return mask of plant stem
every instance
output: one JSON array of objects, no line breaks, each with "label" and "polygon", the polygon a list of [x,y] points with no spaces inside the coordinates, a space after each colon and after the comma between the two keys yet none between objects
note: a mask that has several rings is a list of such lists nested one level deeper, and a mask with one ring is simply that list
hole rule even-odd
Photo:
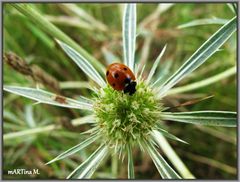
[{"label": "plant stem", "polygon": [[134,167],[132,153],[132,148],[130,144],[127,145],[128,160],[128,179],[134,179],[135,178],[134,171]]},{"label": "plant stem", "polygon": [[[3,135],[3,139],[4,141],[8,140],[25,136],[29,135],[33,135],[35,134],[47,132],[58,129],[60,129],[63,127],[60,125],[56,125],[52,124],[52,125],[45,126],[43,127],[39,127],[28,129],[21,131],[14,132],[5,134]],[[88,120],[90,120],[91,116],[85,116],[87,117],[73,119],[71,122],[73,126],[76,126],[87,123]],[[85,121],[87,122],[84,122]]]},{"label": "plant stem", "polygon": [[111,164],[111,168],[112,176],[113,178],[117,178],[118,177],[117,173],[118,175],[118,156],[117,155],[113,155],[111,159],[112,159]]},{"label": "plant stem", "polygon": [[161,148],[165,154],[171,162],[181,175],[184,179],[195,179],[194,175],[191,173],[173,149],[165,138],[166,137],[162,136],[159,132],[157,143],[158,141],[158,144]]},{"label": "plant stem", "polygon": [[37,133],[41,133],[49,131],[56,129],[60,129],[61,127],[60,125],[56,126],[58,125],[48,125],[50,126],[40,127],[39,127],[31,129],[27,129],[22,131],[14,132],[6,134],[3,135],[3,139],[4,141],[7,140],[15,138],[24,137],[22,136],[37,134]]}]

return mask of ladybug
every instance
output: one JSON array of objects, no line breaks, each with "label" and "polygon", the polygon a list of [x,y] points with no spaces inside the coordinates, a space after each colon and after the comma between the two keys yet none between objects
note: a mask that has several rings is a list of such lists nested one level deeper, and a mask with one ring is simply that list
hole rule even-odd
[{"label": "ladybug", "polygon": [[123,64],[119,63],[112,63],[114,64],[110,64],[107,68],[106,74],[106,78],[108,82],[114,90],[123,91],[125,92],[123,93],[129,93],[130,96],[136,92],[136,80],[135,76],[131,70],[130,69],[130,68]]}]

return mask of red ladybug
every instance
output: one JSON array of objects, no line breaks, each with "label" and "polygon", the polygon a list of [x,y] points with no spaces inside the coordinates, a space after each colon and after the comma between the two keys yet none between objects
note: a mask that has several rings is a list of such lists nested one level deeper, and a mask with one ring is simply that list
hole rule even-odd
[{"label": "red ladybug", "polygon": [[129,93],[130,96],[136,92],[136,79],[133,73],[126,65],[118,63],[112,63],[114,64],[110,64],[107,68],[106,77],[108,82],[112,87],[114,89],[120,91],[124,91],[124,93]]}]

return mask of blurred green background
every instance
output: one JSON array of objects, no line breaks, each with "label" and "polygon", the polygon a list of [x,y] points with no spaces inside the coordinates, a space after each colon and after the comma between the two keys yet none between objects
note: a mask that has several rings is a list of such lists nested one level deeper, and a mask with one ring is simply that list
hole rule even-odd
[{"label": "blurred green background", "polygon": [[[58,178],[63,179],[91,154],[96,147],[94,145],[76,155],[49,165],[44,164],[62,152],[82,141],[86,136],[79,134],[88,127],[74,129],[60,121],[62,116],[71,119],[85,115],[81,111],[61,108],[44,104],[33,105],[33,101],[25,98],[4,92],[4,116],[3,131],[4,135],[13,134],[3,139],[3,178],[8,179],[51,179]],[[171,62],[170,74],[172,73],[206,40],[217,30],[222,26],[217,24],[202,25],[180,29],[176,28],[180,25],[195,20],[215,17],[228,20],[236,15],[227,4],[181,3],[174,4],[165,11],[161,12],[158,18],[148,22],[149,17],[154,16],[159,4],[143,4],[139,3],[137,7],[138,25],[138,31],[136,57],[138,62],[146,62],[145,75],[166,43],[167,50],[161,63]],[[41,3],[35,3],[30,5],[53,23],[106,66],[108,61],[105,55],[109,56],[110,52],[122,59],[122,25],[121,21],[123,4],[93,3],[74,4],[72,8],[69,4]],[[190,170],[199,179],[237,179],[236,128],[230,128],[197,126],[173,122],[166,122],[166,127],[171,133],[188,142],[189,146],[169,140],[173,147]],[[55,43],[53,37],[48,34],[39,26],[20,13],[8,3],[4,3],[3,10],[3,40],[4,52],[13,52],[22,58],[30,65],[37,65],[59,82],[64,83],[68,81],[89,81],[84,74],[63,52]],[[210,85],[188,92],[167,97],[164,101],[167,106],[174,106],[191,99],[213,95],[214,97],[190,106],[175,108],[174,111],[221,110],[236,111],[237,103],[236,76],[234,75]],[[183,80],[178,86],[185,85],[208,78],[236,65],[236,33],[224,45],[221,50],[213,56],[190,76]],[[153,163],[148,155],[142,154],[139,149],[135,149],[134,154],[136,179],[159,179],[160,177]],[[100,167],[94,176],[96,178],[127,178],[127,160],[119,161],[109,158]],[[22,74],[13,69],[9,65],[4,64],[3,84],[36,87],[36,82],[30,77]],[[92,95],[87,88],[67,89],[61,89],[62,94],[69,97],[76,98],[80,95],[88,97]],[[40,170],[40,175],[7,175],[8,171],[18,168],[31,169],[37,168]],[[52,125],[63,125],[60,129],[47,130]],[[15,136],[13,133],[26,130],[31,132]],[[39,132],[34,131],[36,127],[42,127]],[[41,86],[47,90],[55,92],[47,87]],[[78,8],[77,13],[74,8]]]}]

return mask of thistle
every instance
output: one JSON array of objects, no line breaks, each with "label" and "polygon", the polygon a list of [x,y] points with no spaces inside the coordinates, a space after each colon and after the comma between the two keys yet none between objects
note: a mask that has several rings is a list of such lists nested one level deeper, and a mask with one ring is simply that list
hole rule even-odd
[{"label": "thistle", "polygon": [[147,139],[150,134],[150,131],[157,129],[157,123],[160,121],[162,108],[161,102],[159,100],[155,99],[153,91],[143,82],[138,82],[137,88],[137,92],[132,96],[114,90],[109,86],[105,87],[99,91],[97,98],[95,98],[94,107],[94,112],[97,120],[96,124],[99,131],[108,145],[115,148],[116,153],[120,153],[129,144],[131,145],[138,142],[139,139]]},{"label": "thistle", "polygon": [[187,123],[215,126],[236,127],[236,112],[219,111],[175,112],[177,113],[167,112],[167,106],[163,105],[162,101],[163,97],[169,94],[171,88],[201,65],[221,47],[236,30],[236,16],[226,23],[201,46],[173,75],[163,81],[161,77],[154,80],[153,77],[164,53],[167,47],[165,46],[154,63],[147,77],[143,78],[144,66],[141,70],[135,62],[136,22],[136,4],[126,4],[123,19],[123,44],[124,64],[134,71],[137,79],[136,93],[132,95],[126,94],[115,90],[109,86],[101,75],[85,57],[69,45],[59,40],[57,42],[69,57],[79,66],[82,71],[98,85],[92,89],[94,93],[91,98],[82,97],[78,100],[64,97],[40,89],[11,86],[4,86],[4,90],[33,99],[41,103],[45,103],[65,107],[90,111],[91,120],[82,122],[81,124],[89,124],[93,127],[85,133],[90,135],[88,139],[62,153],[52,160],[47,163],[48,164],[65,158],[76,153],[85,148],[94,142],[100,141],[101,145],[88,158],[88,159],[78,166],[67,178],[90,178],[100,164],[108,154],[117,155],[123,158],[127,155],[128,163],[128,178],[134,178],[134,169],[132,151],[133,147],[140,147],[142,151],[147,152],[153,161],[162,178],[167,179],[179,179],[181,177],[165,160],[157,150],[156,145],[161,145],[162,138],[169,138],[183,143],[187,143],[162,128],[162,120],[168,120]]}]

